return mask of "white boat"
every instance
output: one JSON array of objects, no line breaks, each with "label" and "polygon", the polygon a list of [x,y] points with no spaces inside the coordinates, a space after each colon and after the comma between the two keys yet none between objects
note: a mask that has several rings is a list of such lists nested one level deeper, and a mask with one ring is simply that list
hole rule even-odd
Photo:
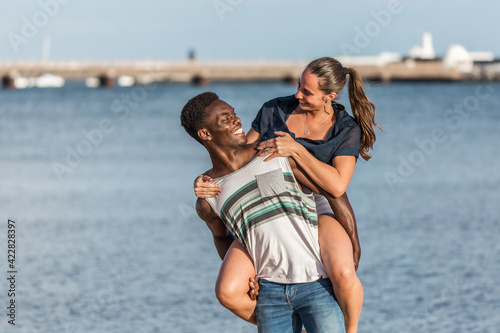
[{"label": "white boat", "polygon": [[47,73],[35,78],[35,86],[39,88],[59,88],[65,85],[65,80],[63,77]]},{"label": "white boat", "polygon": [[129,87],[133,86],[136,82],[135,78],[131,76],[124,76],[126,75],[118,77],[117,82],[120,87]]},{"label": "white boat", "polygon": [[35,78],[33,77],[17,77],[15,78],[14,79],[14,87],[17,89],[21,89],[32,88],[35,84]]},{"label": "white boat", "polygon": [[85,79],[85,83],[86,87],[92,88],[96,88],[100,86],[100,82],[99,78],[95,77],[90,77]]}]

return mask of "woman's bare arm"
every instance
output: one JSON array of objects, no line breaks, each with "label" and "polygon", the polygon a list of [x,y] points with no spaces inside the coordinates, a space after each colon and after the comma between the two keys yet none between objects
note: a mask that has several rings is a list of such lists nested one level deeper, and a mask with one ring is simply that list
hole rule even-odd
[{"label": "woman's bare arm", "polygon": [[357,158],[353,156],[337,156],[332,161],[332,165],[327,164],[319,160],[309,153],[306,148],[292,138],[289,133],[281,132],[275,132],[277,137],[260,143],[257,149],[269,149],[260,156],[267,154],[271,154],[266,161],[278,156],[287,157],[293,157],[298,164],[311,179],[334,197],[339,197],[344,194],[353,175]]},{"label": "woman's bare arm", "polygon": [[257,132],[252,128],[250,128],[246,135],[247,140],[247,144],[248,144],[261,141],[261,137],[259,133]]},{"label": "woman's bare arm", "polygon": [[293,172],[298,182],[312,191],[318,194],[324,195],[327,199],[335,215],[335,219],[341,224],[350,238],[353,248],[353,257],[356,269],[358,267],[361,254],[361,250],[360,246],[355,215],[345,192],[342,196],[336,198],[315,183],[297,163],[294,159],[289,157],[289,162],[292,167]]}]

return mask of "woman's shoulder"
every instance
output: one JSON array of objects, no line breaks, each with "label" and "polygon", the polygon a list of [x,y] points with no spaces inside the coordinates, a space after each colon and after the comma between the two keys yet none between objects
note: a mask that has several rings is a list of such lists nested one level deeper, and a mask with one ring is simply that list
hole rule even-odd
[{"label": "woman's shoulder", "polygon": [[252,127],[256,132],[260,134],[262,139],[266,140],[275,136],[274,132],[279,131],[287,131],[286,120],[288,116],[294,109],[293,102],[298,103],[293,95],[290,96],[278,97],[265,102],[257,114],[257,115],[252,123]]},{"label": "woman's shoulder", "polygon": [[355,128],[359,127],[357,123],[353,117],[348,113],[343,105],[339,103],[335,102],[332,105],[337,115],[337,123],[342,129],[345,128]]}]

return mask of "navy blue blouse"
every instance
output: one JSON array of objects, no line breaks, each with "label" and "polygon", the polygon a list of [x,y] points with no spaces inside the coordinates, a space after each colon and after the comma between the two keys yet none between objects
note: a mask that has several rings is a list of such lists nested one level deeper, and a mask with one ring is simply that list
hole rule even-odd
[{"label": "navy blue blouse", "polygon": [[298,142],[304,146],[309,152],[319,160],[330,165],[334,157],[339,156],[355,156],[357,161],[360,151],[360,138],[361,132],[353,117],[348,114],[343,105],[332,101],[332,106],[336,114],[336,122],[329,131],[325,140],[313,140],[301,137],[297,139],[294,133],[289,130],[286,124],[287,119],[300,102],[292,95],[290,96],[276,98],[265,103],[259,111],[256,117],[252,123],[252,128],[258,132],[263,140],[268,140],[277,136],[273,132],[280,131],[288,133]]}]

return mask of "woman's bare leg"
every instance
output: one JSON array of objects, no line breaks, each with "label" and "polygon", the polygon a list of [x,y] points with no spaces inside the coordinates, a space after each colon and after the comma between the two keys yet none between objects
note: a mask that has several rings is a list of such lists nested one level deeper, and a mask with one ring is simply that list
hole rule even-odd
[{"label": "woman's bare leg", "polygon": [[217,299],[225,307],[239,317],[251,323],[256,324],[257,322],[255,313],[256,301],[251,299],[248,294],[249,290],[249,284],[250,278],[254,278],[256,274],[253,262],[245,249],[238,240],[235,240],[227,252],[220,269],[215,289]]},{"label": "woman's bare leg", "polygon": [[319,238],[322,260],[328,275],[332,282],[335,295],[344,314],[346,329],[346,333],[356,333],[363,302],[363,289],[360,281],[356,274],[353,258],[353,253],[352,244],[346,232],[339,222],[329,215],[325,214],[319,216]]}]

